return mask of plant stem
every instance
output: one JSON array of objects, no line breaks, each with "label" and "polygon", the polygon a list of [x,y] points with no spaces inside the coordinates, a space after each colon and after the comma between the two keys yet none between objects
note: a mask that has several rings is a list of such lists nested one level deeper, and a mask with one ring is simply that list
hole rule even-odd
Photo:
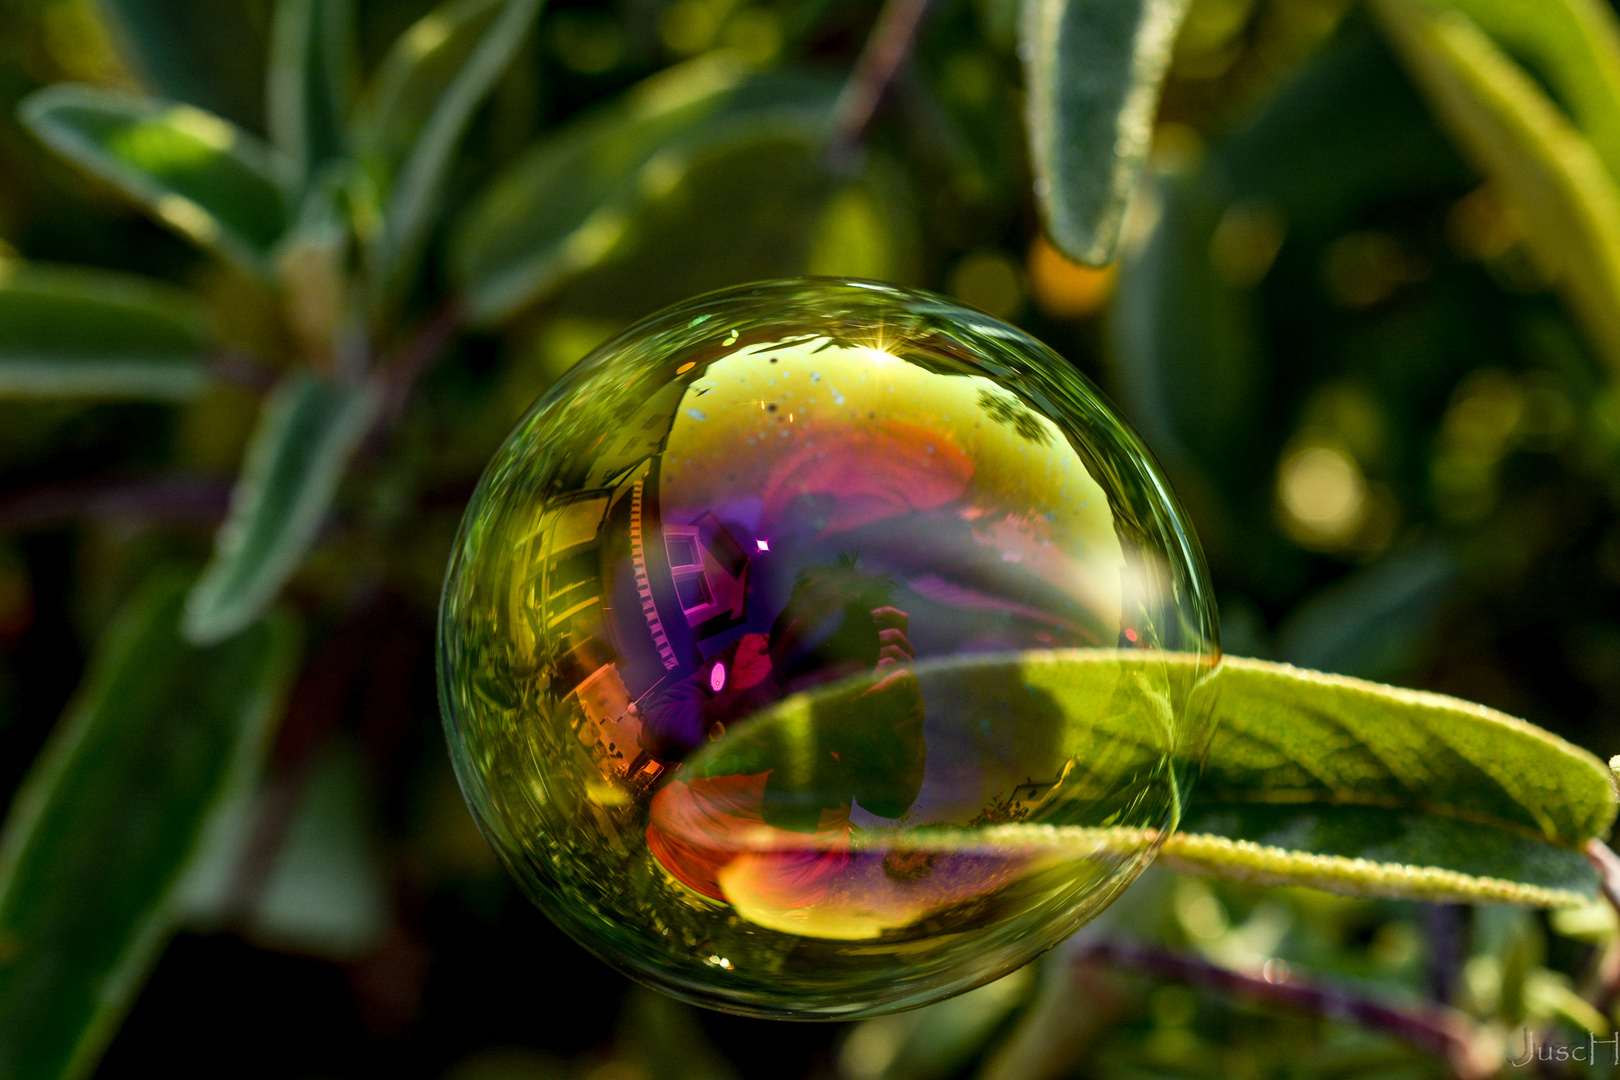
[{"label": "plant stem", "polygon": [[[1595,984],[1585,996],[1602,1012],[1608,1013],[1620,995],[1620,945],[1612,941],[1603,951],[1592,980]],[[1597,873],[1601,892],[1612,908],[1620,915],[1620,857],[1598,838],[1592,838],[1585,847],[1584,852]]]},{"label": "plant stem", "polygon": [[1587,843],[1584,852],[1597,873],[1601,890],[1606,900],[1620,913],[1620,858],[1599,839],[1594,838]]},{"label": "plant stem", "polygon": [[223,517],[228,507],[231,484],[212,477],[180,475],[130,483],[90,482],[44,486],[0,494],[0,534],[32,532],[81,519],[104,521],[190,521],[213,522]]},{"label": "plant stem", "polygon": [[879,105],[910,50],[923,17],[929,5],[929,0],[887,0],[859,58],[834,107],[833,134],[828,147],[828,161],[835,169],[844,170],[852,165],[861,141]]},{"label": "plant stem", "polygon": [[209,374],[219,381],[261,393],[268,391],[280,377],[280,372],[243,353],[227,349],[223,349],[216,352],[209,360]]},{"label": "plant stem", "polygon": [[265,781],[253,808],[248,832],[236,862],[224,901],[224,918],[228,925],[250,926],[293,824],[314,765],[339,726],[361,673],[367,646],[373,638],[370,606],[361,601],[358,609],[341,622],[324,649],[317,650],[296,681],[267,769]]},{"label": "plant stem", "polygon": [[1463,904],[1433,903],[1423,906],[1424,935],[1428,943],[1427,956],[1427,973],[1431,998],[1442,1004],[1448,1003],[1454,998],[1463,965],[1466,959],[1466,939]]},{"label": "plant stem", "polygon": [[384,360],[380,367],[383,395],[378,414],[377,425],[379,430],[391,429],[398,421],[417,381],[442,358],[461,329],[462,307],[452,298],[441,304],[401,349]]},{"label": "plant stem", "polygon": [[1103,941],[1090,944],[1072,954],[1076,962],[1110,966],[1125,971],[1146,974],[1259,1002],[1291,1008],[1390,1034],[1426,1051],[1444,1055],[1462,1080],[1478,1080],[1493,1075],[1500,1062],[1482,1062],[1468,1021],[1458,1013],[1444,1008],[1405,1009],[1357,996],[1347,990],[1304,981],[1282,970],[1257,976],[1230,970],[1197,958],[1132,943]]}]

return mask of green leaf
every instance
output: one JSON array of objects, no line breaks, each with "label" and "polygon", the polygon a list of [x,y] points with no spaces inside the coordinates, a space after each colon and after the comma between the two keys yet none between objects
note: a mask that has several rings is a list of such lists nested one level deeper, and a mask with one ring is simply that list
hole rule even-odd
[{"label": "green leaf", "polygon": [[912,1011],[864,1020],[851,1030],[842,1054],[846,1074],[884,1080],[944,1080],[962,1074],[965,1066],[981,1056],[1013,1012],[1030,997],[1035,988],[1036,968],[1031,964],[997,980],[950,999]]},{"label": "green leaf", "polygon": [[295,572],[314,541],[353,452],[369,429],[377,402],[371,387],[344,388],[307,374],[289,376],[266,398],[259,424],[249,444],[228,517],[217,534],[213,558],[187,598],[184,622],[185,635],[196,644],[222,641],[249,625],[273,600],[286,580]]},{"label": "green leaf", "polygon": [[1150,144],[1161,82],[1168,67],[1175,38],[1187,6],[1186,0],[1030,0],[1024,7],[1021,50],[1025,54],[1030,154],[1036,177],[1037,199],[1046,229],[1056,246],[1071,258],[1098,266],[1112,260],[1118,244],[1127,201],[1137,182]]},{"label": "green leaf", "polygon": [[1596,350],[1615,372],[1620,373],[1620,188],[1592,145],[1533,80],[1459,10],[1435,10],[1421,0],[1375,0],[1371,6],[1443,123],[1474,163],[1494,184],[1521,222],[1527,247],[1544,275],[1561,289]]},{"label": "green leaf", "polygon": [[520,157],[480,194],[456,227],[450,254],[451,273],[473,320],[495,322],[541,296],[568,274],[596,263],[619,241],[636,206],[657,193],[656,176],[637,182],[659,151],[708,120],[724,114],[743,80],[743,69],[724,55],[703,57],[650,77],[617,100],[567,124]]},{"label": "green leaf", "polygon": [[187,924],[207,931],[234,930],[269,948],[342,961],[360,959],[373,949],[389,923],[389,900],[385,869],[377,845],[376,807],[364,758],[357,748],[338,740],[311,768],[287,832],[251,913],[236,910],[235,876],[256,820],[256,804],[250,799],[234,811],[192,864],[176,901]]},{"label": "green leaf", "polygon": [[[915,669],[932,726],[928,744],[960,747],[995,717],[998,756],[955,777],[951,819],[921,827],[876,830],[858,838],[863,844],[930,851],[1003,843],[1096,851],[1100,844],[1128,855],[1158,838],[1114,809],[1181,797],[1180,830],[1163,841],[1162,854],[1183,869],[1357,894],[1433,900],[1503,901],[1551,906],[1578,905],[1595,892],[1596,879],[1580,849],[1614,822],[1617,797],[1607,769],[1590,754],[1524,721],[1457,699],[1242,658],[1226,658],[1212,676],[1185,654],[1129,650],[1059,650],[919,663]],[[768,823],[774,800],[786,812],[860,798],[861,763],[887,760],[878,734],[838,727],[866,685],[858,679],[789,698],[701,748],[682,768],[692,777],[773,771],[765,803]],[[1022,818],[991,826],[964,825],[956,811],[995,821],[996,769],[1013,777],[1060,775],[1063,779]],[[1189,689],[1189,709],[1169,728],[1162,702],[1178,681]],[[1203,773],[1188,793],[1163,774],[1171,758],[1184,774],[1200,759]]]},{"label": "green leaf", "polygon": [[706,57],[653,77],[603,109],[575,121],[519,159],[480,196],[455,231],[450,268],[472,320],[495,322],[547,296],[575,316],[619,324],[654,306],[702,291],[763,278],[810,274],[905,278],[910,210],[902,179],[874,152],[855,176],[836,175],[825,166],[825,143],[838,87],[833,81],[791,72],[745,79],[724,57]]},{"label": "green leaf", "polygon": [[1167,842],[1162,853],[1181,866],[1243,879],[1308,885],[1340,892],[1434,900],[1503,901],[1553,906],[1577,905],[1596,888],[1581,847],[1607,830],[1615,818],[1616,791],[1601,763],[1590,754],[1527,722],[1457,699],[1248,659],[1226,658],[1214,681],[1218,703],[1215,737],[1178,833]]},{"label": "green leaf", "polygon": [[0,260],[0,395],[129,397],[184,401],[197,395],[206,383],[211,336],[206,310],[188,294],[148,279],[80,268],[44,267]]},{"label": "green leaf", "polygon": [[436,217],[456,148],[475,112],[511,60],[539,12],[543,0],[457,0],[435,10],[402,35],[378,74],[377,109],[370,132],[370,150],[392,172],[376,257],[377,272],[387,288],[395,288],[414,268]]},{"label": "green leaf", "polygon": [[60,83],[31,95],[20,105],[20,118],[36,135],[62,155],[123,191],[174,230],[257,273],[266,270],[271,250],[287,226],[287,208],[269,153],[259,142],[226,121],[191,106],[161,102],[89,86]]},{"label": "green leaf", "polygon": [[1457,558],[1448,548],[1431,543],[1391,552],[1310,595],[1297,605],[1277,631],[1276,656],[1293,665],[1363,678],[1386,678],[1400,675],[1433,625],[1442,603],[1457,574]]},{"label": "green leaf", "polygon": [[186,576],[165,573],[148,582],[118,615],[99,648],[78,696],[17,794],[0,840],[0,1078],[40,1080],[88,1075],[174,926],[172,896],[218,805],[255,776],[296,659],[294,627],[282,617],[262,622],[226,645],[200,651],[182,641],[177,630]]},{"label": "green leaf", "polygon": [[358,62],[354,52],[354,8],[351,0],[279,0],[272,34],[267,91],[267,115],[271,141],[282,153],[293,189],[305,189],[327,163],[347,153],[347,121]]},{"label": "green leaf", "polygon": [[621,1031],[618,1044],[629,1051],[635,1073],[651,1080],[736,1080],[736,1071],[706,1035],[696,1010],[667,996],[637,987],[628,995],[619,1023]]},{"label": "green leaf", "polygon": [[[1494,41],[1548,85],[1560,103],[1603,160],[1611,176],[1620,179],[1620,27],[1613,9],[1598,0],[1544,0],[1531,6],[1514,0],[1444,0],[1443,6],[1458,10],[1476,23]],[[1443,5],[1430,2],[1436,10]]]},{"label": "green leaf", "polygon": [[264,63],[269,3],[265,0],[97,0],[122,56],[156,96],[197,106],[255,132],[263,130]]}]

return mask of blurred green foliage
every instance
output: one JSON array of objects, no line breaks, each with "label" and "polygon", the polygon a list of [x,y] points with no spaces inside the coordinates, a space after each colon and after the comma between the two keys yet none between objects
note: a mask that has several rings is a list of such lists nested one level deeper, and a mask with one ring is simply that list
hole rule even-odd
[{"label": "blurred green foliage", "polygon": [[[847,1026],[787,1027],[708,1016],[629,988],[517,898],[470,821],[444,761],[431,679],[432,625],[445,552],[478,470],[532,399],[598,342],[661,305],[727,283],[807,273],[876,277],[948,292],[1046,339],[1108,390],[1165,463],[1206,544],[1229,652],[1443,691],[1505,709],[1602,754],[1620,748],[1620,187],[1620,29],[1604,0],[1068,0],[935,0],[871,122],[851,125],[849,75],[885,11],[875,0],[455,0],[0,0],[0,783],[13,803],[0,863],[0,1077],[149,1071],[481,1077],[1401,1077],[1493,1074],[1522,1052],[1523,1031],[1572,1047],[1614,1025],[1620,933],[1606,904],[1543,913],[1349,897],[1155,872],[1073,942],[1032,969],[929,1010]],[[1484,741],[1464,756],[1510,795],[1564,776]],[[1304,980],[1332,985],[1327,1006],[1267,991]],[[1433,743],[1390,766],[1415,791]],[[1543,830],[1567,848],[1606,824],[1601,806],[1581,828]],[[1370,1002],[1428,1025],[1417,1034],[1349,1004]],[[1119,941],[1184,966],[1120,963]],[[231,782],[275,730],[256,784]],[[1493,848],[1505,877],[1530,858]],[[1351,855],[1388,836],[1339,838]]]}]

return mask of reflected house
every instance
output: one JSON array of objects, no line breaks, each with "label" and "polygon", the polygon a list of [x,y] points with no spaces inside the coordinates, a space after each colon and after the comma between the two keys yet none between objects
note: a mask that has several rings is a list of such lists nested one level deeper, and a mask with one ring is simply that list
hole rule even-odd
[{"label": "reflected house", "polygon": [[653,757],[641,745],[641,722],[636,703],[656,688],[691,678],[703,665],[703,645],[743,624],[747,619],[750,555],[733,531],[711,511],[682,522],[664,522],[658,493],[661,458],[673,416],[672,402],[652,400],[633,419],[627,436],[610,435],[612,450],[593,472],[612,471],[603,487],[574,494],[560,507],[548,508],[540,596],[548,630],[569,646],[558,659],[550,686],[554,696],[576,698],[575,731],[608,777],[645,789],[673,764]]}]

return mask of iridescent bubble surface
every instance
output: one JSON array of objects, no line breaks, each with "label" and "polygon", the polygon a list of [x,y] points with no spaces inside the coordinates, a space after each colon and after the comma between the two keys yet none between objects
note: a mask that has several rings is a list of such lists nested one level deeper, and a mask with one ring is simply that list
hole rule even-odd
[{"label": "iridescent bubble surface", "polygon": [[647,319],[582,361],[529,412],[494,459],[468,509],[449,570],[441,611],[439,677],[447,734],[462,787],[485,833],[536,904],[576,939],[630,976],[698,1004],[768,1017],[847,1018],[929,1003],[1003,975],[1067,936],[1133,880],[1175,821],[1209,731],[1204,680],[1218,659],[1213,609],[1197,543],[1154,463],[1097,392],[1062,359],[1019,330],[938,297],[860,281],[773,282],[701,297]]}]

